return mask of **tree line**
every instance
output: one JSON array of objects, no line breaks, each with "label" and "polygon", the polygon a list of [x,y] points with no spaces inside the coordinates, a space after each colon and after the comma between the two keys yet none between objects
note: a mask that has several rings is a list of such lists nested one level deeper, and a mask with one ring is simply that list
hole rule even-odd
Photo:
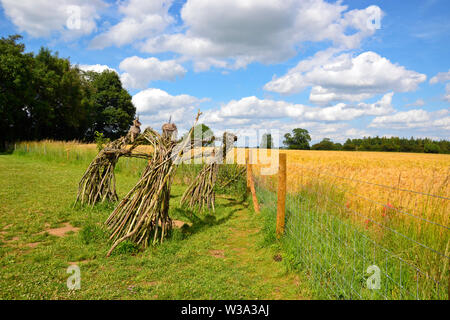
[{"label": "tree line", "polygon": [[19,42],[23,38],[19,35],[13,35],[6,38],[2,37],[0,43],[0,151],[15,141],[51,139],[58,140],[68,140],[93,141],[96,132],[102,132],[106,138],[116,139],[126,133],[136,113],[136,109],[132,103],[130,94],[123,88],[118,74],[112,71],[105,71],[101,73],[81,71],[77,66],[70,63],[69,59],[61,58],[46,47],[42,47],[37,54],[25,52],[25,45]]},{"label": "tree line", "polygon": [[[446,140],[437,141],[427,138],[409,138],[389,137],[365,137],[358,139],[347,139],[344,144],[333,142],[330,138],[325,138],[318,143],[311,145],[311,138],[307,129],[297,128],[290,133],[285,133],[283,143],[285,148],[295,150],[324,150],[347,151],[369,151],[392,152],[432,153],[450,154],[450,141]],[[263,135],[260,145],[261,148],[273,148],[273,142],[272,137],[269,133]]]}]

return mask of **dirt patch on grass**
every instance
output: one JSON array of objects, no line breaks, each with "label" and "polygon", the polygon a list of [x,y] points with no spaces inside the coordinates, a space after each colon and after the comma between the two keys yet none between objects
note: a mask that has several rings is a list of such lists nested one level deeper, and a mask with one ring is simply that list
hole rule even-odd
[{"label": "dirt patch on grass", "polygon": [[148,282],[143,282],[141,285],[141,286],[146,287],[150,287],[158,285],[160,283],[157,281],[146,281]]},{"label": "dirt patch on grass", "polygon": [[209,253],[210,255],[215,257],[218,258],[224,259],[225,257],[224,250],[210,250]]},{"label": "dirt patch on grass", "polygon": [[34,248],[38,246],[40,243],[41,242],[34,242],[30,243],[27,243],[26,246],[30,248]]},{"label": "dirt patch on grass", "polygon": [[43,232],[46,232],[50,234],[58,237],[62,237],[66,235],[69,232],[77,232],[81,229],[80,228],[74,227],[69,223],[65,223],[63,227],[50,229],[47,229]]},{"label": "dirt patch on grass", "polygon": [[192,224],[182,221],[178,220],[172,220],[172,224],[173,228],[181,228],[185,225],[191,226]]}]

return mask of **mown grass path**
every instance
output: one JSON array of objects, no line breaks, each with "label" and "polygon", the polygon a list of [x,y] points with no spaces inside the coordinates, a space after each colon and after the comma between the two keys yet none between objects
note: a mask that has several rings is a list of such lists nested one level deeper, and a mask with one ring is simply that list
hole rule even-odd
[{"label": "mown grass path", "polygon": [[[175,184],[171,201],[171,217],[191,224],[175,232],[171,238],[163,244],[137,253],[121,251],[109,258],[104,258],[110,246],[102,224],[113,208],[113,205],[97,205],[94,209],[72,207],[78,181],[84,170],[83,166],[45,161],[38,161],[12,155],[0,157],[0,299],[300,299],[307,296],[296,275],[288,272],[282,263],[274,260],[276,248],[262,246],[264,235],[260,232],[264,220],[249,207],[246,202],[239,202],[228,196],[218,198],[216,215],[195,215],[180,209],[178,203],[184,187]],[[65,283],[70,275],[65,272],[70,264],[77,264],[81,271],[81,290],[69,291]],[[138,178],[118,173],[117,178],[118,189],[121,197],[134,185]],[[62,236],[55,235],[54,229],[65,228]],[[69,224],[74,230],[67,229]]]}]

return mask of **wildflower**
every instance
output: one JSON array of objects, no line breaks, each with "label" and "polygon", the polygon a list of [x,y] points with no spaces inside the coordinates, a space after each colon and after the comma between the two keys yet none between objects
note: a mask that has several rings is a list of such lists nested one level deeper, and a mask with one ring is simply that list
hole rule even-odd
[{"label": "wildflower", "polygon": [[388,202],[383,208],[382,211],[382,216],[385,217],[387,216],[387,213],[391,212],[389,211],[396,208],[392,205],[392,204]]}]

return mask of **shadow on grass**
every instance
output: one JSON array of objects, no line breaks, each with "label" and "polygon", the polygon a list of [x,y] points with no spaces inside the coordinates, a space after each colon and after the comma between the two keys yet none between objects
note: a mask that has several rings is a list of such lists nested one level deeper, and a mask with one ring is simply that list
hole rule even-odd
[{"label": "shadow on grass", "polygon": [[[225,215],[221,218],[217,218],[216,215],[209,213],[204,214],[188,209],[179,207],[174,209],[178,215],[185,218],[193,224],[190,226],[186,224],[181,229],[182,235],[183,233],[183,238],[187,238],[192,235],[203,231],[211,227],[215,226],[220,225],[230,220],[236,212],[246,209],[249,205],[243,201],[238,201],[233,198],[229,197],[229,198],[222,197],[229,201],[225,204],[221,204],[216,207],[216,212],[225,211]],[[228,208],[234,208],[235,208],[231,210]]]}]

